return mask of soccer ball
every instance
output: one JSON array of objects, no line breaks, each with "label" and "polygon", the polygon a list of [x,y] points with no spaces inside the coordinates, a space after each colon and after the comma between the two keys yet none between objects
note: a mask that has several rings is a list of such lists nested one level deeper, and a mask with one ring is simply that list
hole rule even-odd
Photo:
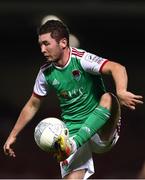
[{"label": "soccer ball", "polygon": [[47,152],[53,152],[55,149],[55,143],[57,139],[60,135],[65,136],[67,138],[69,138],[69,133],[67,128],[63,121],[62,121],[58,119],[53,117],[51,117],[41,120],[35,128],[34,134],[34,138],[37,145],[43,150]]}]

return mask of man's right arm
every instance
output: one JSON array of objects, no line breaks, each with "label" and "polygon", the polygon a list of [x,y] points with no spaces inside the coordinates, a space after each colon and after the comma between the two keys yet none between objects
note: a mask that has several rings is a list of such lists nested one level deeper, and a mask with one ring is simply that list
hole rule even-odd
[{"label": "man's right arm", "polygon": [[12,130],[9,136],[4,145],[3,150],[4,148],[4,153],[7,155],[14,157],[16,157],[15,153],[12,147],[12,146],[15,142],[18,135],[26,125],[28,122],[32,120],[32,119],[39,109],[42,101],[43,99],[43,97],[35,96],[37,95],[33,94],[32,95],[22,110]]}]

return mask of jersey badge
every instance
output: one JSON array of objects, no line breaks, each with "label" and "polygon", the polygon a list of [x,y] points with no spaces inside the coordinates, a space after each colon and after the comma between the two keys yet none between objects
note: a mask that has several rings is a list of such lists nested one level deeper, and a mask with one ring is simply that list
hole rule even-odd
[{"label": "jersey badge", "polygon": [[62,163],[62,167],[66,172],[69,166],[69,164],[67,160],[64,160]]},{"label": "jersey badge", "polygon": [[74,70],[73,69],[72,74],[75,80],[79,81],[81,77],[81,74],[79,70]]}]

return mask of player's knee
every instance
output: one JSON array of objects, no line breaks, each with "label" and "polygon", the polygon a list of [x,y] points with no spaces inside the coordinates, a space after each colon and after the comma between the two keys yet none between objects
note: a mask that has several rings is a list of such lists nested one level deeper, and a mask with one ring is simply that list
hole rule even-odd
[{"label": "player's knee", "polygon": [[112,97],[110,93],[106,93],[102,95],[101,99],[99,104],[107,109],[109,109],[110,110],[112,102]]}]

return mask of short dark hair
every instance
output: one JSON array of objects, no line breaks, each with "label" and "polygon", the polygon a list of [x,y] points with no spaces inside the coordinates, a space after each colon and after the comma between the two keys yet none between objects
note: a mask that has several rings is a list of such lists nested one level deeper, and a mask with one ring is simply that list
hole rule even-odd
[{"label": "short dark hair", "polygon": [[45,24],[41,25],[39,29],[38,30],[38,35],[46,34],[47,33],[52,33],[50,34],[52,38],[54,38],[58,43],[62,38],[66,38],[68,42],[68,47],[69,45],[69,30],[67,26],[61,21],[57,20],[48,20]]}]

